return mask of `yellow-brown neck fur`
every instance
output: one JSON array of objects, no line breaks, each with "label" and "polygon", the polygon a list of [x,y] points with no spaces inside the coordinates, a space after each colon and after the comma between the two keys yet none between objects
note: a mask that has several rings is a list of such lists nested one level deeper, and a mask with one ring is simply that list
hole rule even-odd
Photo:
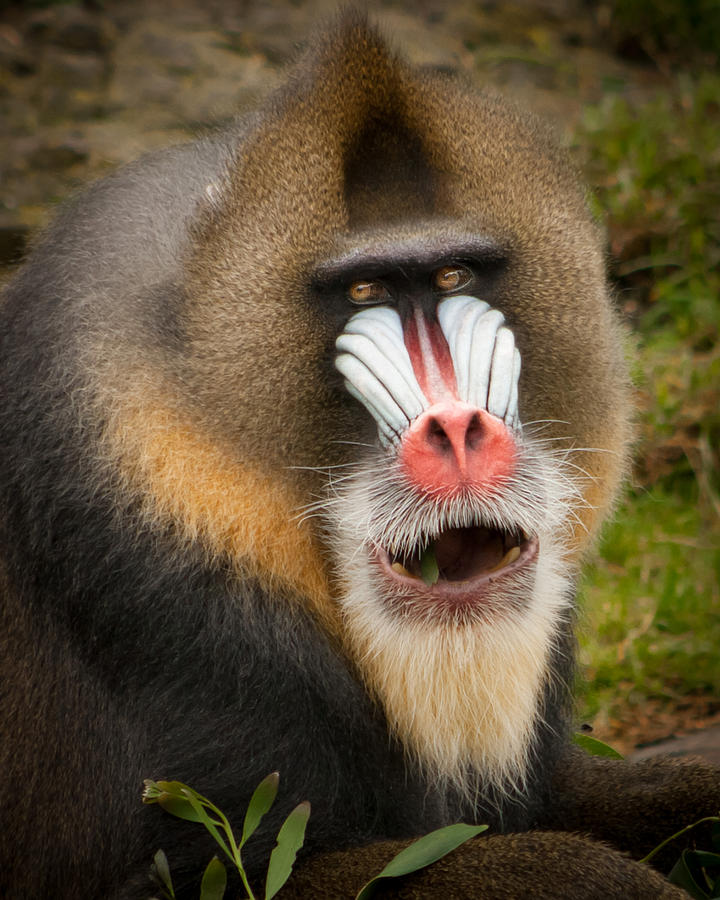
[{"label": "yellow-brown neck fur", "polygon": [[181,540],[199,541],[210,556],[226,558],[240,576],[257,578],[270,592],[288,597],[306,597],[327,628],[337,630],[337,618],[332,609],[324,556],[309,521],[300,521],[296,512],[303,505],[295,486],[279,472],[267,473],[259,465],[237,460],[188,418],[182,418],[145,379],[138,378],[136,391],[127,390],[119,401],[114,401],[105,439],[111,457],[118,461],[126,492],[142,497],[144,515],[150,520],[176,529]]}]

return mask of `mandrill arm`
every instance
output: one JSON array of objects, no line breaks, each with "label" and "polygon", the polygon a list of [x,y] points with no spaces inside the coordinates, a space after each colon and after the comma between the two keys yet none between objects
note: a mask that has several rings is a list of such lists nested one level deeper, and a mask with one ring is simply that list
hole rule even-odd
[{"label": "mandrill arm", "polygon": [[[541,825],[552,829],[590,833],[595,837],[627,852],[635,858],[644,858],[659,844],[676,832],[706,816],[720,815],[720,768],[698,759],[674,759],[661,757],[634,763],[587,756],[576,748],[568,750],[558,767],[552,787],[552,803],[541,820]],[[668,872],[685,844],[679,839],[653,858],[653,865]],[[690,836],[697,840],[700,834],[694,830]]]},{"label": "mandrill arm", "polygon": [[[579,835],[539,831],[521,834],[481,836],[469,842],[420,872],[382,883],[374,896],[415,900],[445,897],[454,900],[516,900],[530,896],[535,900],[556,900],[565,896],[585,900],[616,897],[628,900],[680,900],[688,897],[684,891],[673,886],[646,865],[632,860],[600,843]],[[315,857],[295,872],[279,896],[280,900],[314,897],[352,898],[365,881],[377,874],[406,843],[383,842],[352,851],[338,852]]]},{"label": "mandrill arm", "polygon": [[[389,879],[377,889],[376,897],[429,898],[444,895],[459,900],[481,897],[485,900],[509,900],[530,895],[536,900],[553,900],[566,894],[575,898],[616,897],[656,900],[687,897],[685,891],[670,884],[649,866],[628,857],[643,858],[671,834],[707,815],[720,811],[720,769],[699,760],[656,759],[635,763],[592,757],[573,747],[566,752],[557,767],[549,804],[536,824],[547,830],[507,835],[487,834],[472,840],[426,869],[400,879]],[[281,895],[282,900],[311,896],[321,888],[324,896],[351,897],[409,842],[387,841],[352,850],[322,855],[299,867]],[[653,864],[667,873],[688,841],[683,835],[653,858]],[[701,828],[690,835],[696,841],[702,833]]]}]

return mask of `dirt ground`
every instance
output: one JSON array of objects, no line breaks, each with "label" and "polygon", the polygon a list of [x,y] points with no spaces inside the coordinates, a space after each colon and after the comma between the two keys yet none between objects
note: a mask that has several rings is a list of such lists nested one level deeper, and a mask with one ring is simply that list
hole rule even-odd
[{"label": "dirt ground", "polygon": [[[336,0],[287,0],[278,3],[243,0],[106,0],[100,3],[58,5],[33,9],[22,3],[2,7],[0,18],[0,275],[10,271],[36,230],[48,220],[56,204],[84,184],[147,150],[188,139],[252,106],[280,82],[282,66],[292,59],[304,39],[336,10]],[[370,0],[368,10],[413,61],[458,72],[555,121],[560,132],[567,134],[586,103],[599,101],[609,82],[637,95],[657,85],[664,77],[657,69],[619,55],[607,26],[607,10],[602,1],[584,3],[579,0],[478,0],[449,3],[442,0]],[[651,712],[632,725],[604,723],[600,736],[614,738],[628,752],[637,744],[682,733],[700,725],[716,725],[670,745],[671,752],[699,752],[720,761],[720,713],[695,708],[686,713]],[[647,755],[663,745],[657,743],[639,752]]]},{"label": "dirt ground", "polygon": [[[82,184],[152,148],[181,141],[252,106],[279,82],[282,66],[294,57],[303,41],[338,8],[336,0],[289,0],[280,3],[245,0],[107,0],[101,4],[72,3],[33,10],[28,3],[11,4],[0,12],[0,184],[0,263],[13,260],[34,228],[46,222],[54,204]],[[603,40],[602,3],[590,14],[580,0],[526,0],[522,2],[444,2],[440,0],[369,0],[370,13],[413,61],[466,74],[481,84],[496,88],[523,105],[556,120],[561,130],[578,117],[584,103],[600,99],[608,79],[625,82],[636,92],[658,79],[653,70],[619,60]]]}]

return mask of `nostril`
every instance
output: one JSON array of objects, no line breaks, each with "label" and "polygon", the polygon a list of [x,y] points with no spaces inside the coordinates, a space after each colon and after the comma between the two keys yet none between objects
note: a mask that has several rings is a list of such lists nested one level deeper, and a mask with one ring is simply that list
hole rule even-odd
[{"label": "nostril", "polygon": [[464,414],[451,417],[430,416],[425,423],[425,437],[429,446],[436,452],[445,453],[452,451],[460,451],[463,446],[467,450],[473,451],[479,449],[484,438],[485,430],[480,415],[476,412],[470,415]]},{"label": "nostril", "polygon": [[482,421],[478,413],[474,413],[468,423],[465,438],[466,447],[471,450],[478,449],[483,440],[485,432]]},{"label": "nostril", "polygon": [[431,417],[427,424],[427,439],[429,444],[439,451],[446,452],[452,449],[452,442],[440,421],[436,417]]}]

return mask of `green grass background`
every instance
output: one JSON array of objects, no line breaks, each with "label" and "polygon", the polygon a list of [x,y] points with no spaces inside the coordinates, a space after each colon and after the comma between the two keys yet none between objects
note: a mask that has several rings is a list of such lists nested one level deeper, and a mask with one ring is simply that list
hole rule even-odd
[{"label": "green grass background", "polygon": [[[620,34],[639,34],[646,50],[671,72],[651,95],[636,99],[619,85],[606,91],[601,103],[587,109],[574,137],[578,157],[594,187],[593,203],[608,225],[612,273],[619,305],[635,334],[634,378],[638,411],[636,463],[628,496],[603,534],[596,563],[587,570],[582,589],[580,714],[586,720],[627,724],[644,710],[680,707],[689,696],[706,698],[708,712],[720,705],[720,272],[720,5],[616,2]],[[684,34],[659,34],[664,9],[671,18],[678,6],[697,12],[694,30],[684,21]]]}]

